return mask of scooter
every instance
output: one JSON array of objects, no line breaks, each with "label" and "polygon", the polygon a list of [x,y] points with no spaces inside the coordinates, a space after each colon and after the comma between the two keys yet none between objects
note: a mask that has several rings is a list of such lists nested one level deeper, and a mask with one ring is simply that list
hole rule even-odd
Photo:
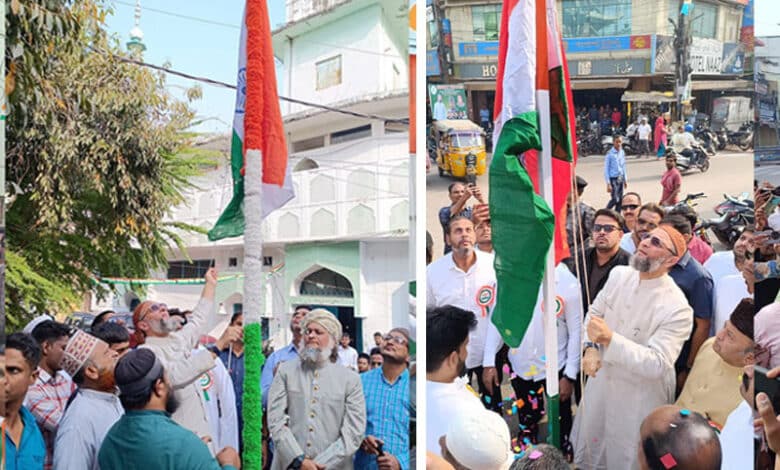
[{"label": "scooter", "polygon": [[689,157],[682,153],[677,153],[671,148],[667,148],[666,156],[672,155],[676,155],[676,167],[682,172],[692,169],[698,169],[703,173],[707,171],[710,165],[709,156],[700,144],[696,143],[692,148],[693,156]]},{"label": "scooter", "polygon": [[724,193],[723,196],[725,200],[716,207],[715,212],[720,216],[712,219],[702,221],[702,228],[711,230],[718,240],[732,250],[734,244],[739,237],[746,226],[754,223],[755,219],[754,206],[754,202],[748,198],[748,194],[744,193],[739,197],[734,197]]},{"label": "scooter", "polygon": [[694,135],[694,137],[702,142],[702,145],[707,152],[709,154],[713,156],[716,154],[717,136],[710,128],[702,124],[697,126]]}]

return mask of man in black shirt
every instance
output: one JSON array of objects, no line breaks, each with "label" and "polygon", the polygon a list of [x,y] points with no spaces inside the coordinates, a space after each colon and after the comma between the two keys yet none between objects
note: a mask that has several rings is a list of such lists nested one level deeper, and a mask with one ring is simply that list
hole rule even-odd
[{"label": "man in black shirt", "polygon": [[576,260],[572,256],[565,261],[569,268],[579,279],[582,291],[583,313],[587,312],[593,300],[603,287],[611,270],[617,265],[628,265],[630,254],[620,247],[620,241],[623,234],[622,229],[624,223],[623,216],[611,209],[599,209],[595,214],[592,235],[593,247],[587,248],[579,253]]}]

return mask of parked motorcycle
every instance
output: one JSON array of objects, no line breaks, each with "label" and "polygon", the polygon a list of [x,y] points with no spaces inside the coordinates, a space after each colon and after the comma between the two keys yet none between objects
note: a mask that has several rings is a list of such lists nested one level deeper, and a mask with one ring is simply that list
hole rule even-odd
[{"label": "parked motorcycle", "polygon": [[582,156],[597,154],[601,153],[601,145],[597,133],[593,131],[581,131],[578,136],[577,145],[578,150]]},{"label": "parked motorcycle", "polygon": [[682,172],[693,169],[698,169],[703,173],[707,171],[710,165],[709,156],[702,146],[697,143],[692,148],[693,155],[689,156],[685,154],[675,152],[672,147],[667,148],[665,156],[676,155],[676,167]]},{"label": "parked motorcycle", "polygon": [[707,152],[709,154],[713,156],[716,154],[716,149],[718,138],[715,132],[711,130],[707,125],[699,124],[695,131],[694,136],[697,140],[701,141],[703,147]]},{"label": "parked motorcycle", "polygon": [[738,131],[727,133],[727,142],[738,147],[745,152],[753,146],[753,137],[754,133],[753,128],[753,123],[749,121],[740,126]]},{"label": "parked motorcycle", "polygon": [[715,212],[720,216],[712,219],[702,221],[702,227],[711,231],[721,243],[732,249],[734,244],[748,224],[753,224],[755,220],[754,203],[749,197],[747,193],[743,193],[740,197],[734,197],[724,193],[723,196],[725,200],[715,207]]},{"label": "parked motorcycle", "polygon": [[665,206],[663,207],[666,213],[676,213],[686,216],[691,213],[696,215],[696,221],[693,226],[692,229],[693,236],[699,237],[701,240],[710,245],[712,244],[706,230],[703,224],[703,220],[697,215],[695,208],[698,204],[696,201],[707,197],[702,191],[701,193],[687,194],[685,198],[672,206]]}]

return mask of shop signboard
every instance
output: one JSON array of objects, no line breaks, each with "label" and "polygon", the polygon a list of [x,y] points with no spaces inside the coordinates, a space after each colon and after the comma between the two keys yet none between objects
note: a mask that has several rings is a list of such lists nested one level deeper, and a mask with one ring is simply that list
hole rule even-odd
[{"label": "shop signboard", "polygon": [[650,60],[646,58],[633,58],[629,59],[609,59],[587,60],[568,60],[569,70],[572,77],[605,76],[629,76],[644,75],[650,73]]},{"label": "shop signboard", "polygon": [[437,50],[429,50],[426,54],[426,76],[436,76],[441,75],[440,64],[439,59],[439,55]]},{"label": "shop signboard", "polygon": [[720,40],[712,39],[694,38],[690,48],[690,63],[693,75],[702,74],[712,75],[721,73],[721,67],[723,56],[723,44]]}]

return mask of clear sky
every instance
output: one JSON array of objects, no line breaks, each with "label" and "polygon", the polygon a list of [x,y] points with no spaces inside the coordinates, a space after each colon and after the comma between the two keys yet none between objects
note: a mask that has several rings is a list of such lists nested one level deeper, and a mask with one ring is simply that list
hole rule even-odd
[{"label": "clear sky", "polygon": [[[195,75],[235,84],[238,56],[238,45],[244,2],[239,0],[141,0],[142,11],[140,24],[147,49],[144,55],[144,61],[157,65],[170,62],[172,69]],[[200,118],[213,118],[194,129],[199,132],[230,133],[236,91],[203,83],[201,87],[203,91],[203,97],[192,104]],[[129,32],[134,24],[134,12],[135,0],[113,0],[108,3],[114,7],[114,14],[107,18],[108,30],[117,34],[123,46],[129,39]],[[285,19],[284,0],[269,0],[271,28],[282,25]],[[173,94],[183,97],[183,91],[180,87],[190,88],[196,82],[168,74],[167,81]]]},{"label": "clear sky", "polygon": [[756,36],[775,36],[780,35],[780,24],[780,1],[776,0],[754,0],[755,10],[755,27],[754,31]]}]

